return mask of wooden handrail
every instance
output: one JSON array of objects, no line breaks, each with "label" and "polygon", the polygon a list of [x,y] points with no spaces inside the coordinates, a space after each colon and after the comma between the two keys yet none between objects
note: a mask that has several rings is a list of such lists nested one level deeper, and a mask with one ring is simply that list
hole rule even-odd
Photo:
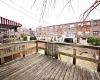
[{"label": "wooden handrail", "polygon": [[[100,46],[87,45],[76,44],[70,43],[63,43],[53,42],[55,44],[62,45],[71,46],[75,47],[86,48],[93,49],[100,50]],[[38,41],[36,42],[47,43],[47,41],[46,41]],[[51,42],[49,42],[49,43],[53,43]]]},{"label": "wooden handrail", "polygon": [[[100,46],[94,46],[90,45],[92,46],[88,45],[81,45],[70,43],[61,43],[53,42],[49,42],[49,43],[58,44],[56,45],[61,45],[72,46],[73,48],[77,47],[81,48],[85,48],[92,49],[99,50],[99,60],[98,60],[91,58],[80,56],[76,55],[76,49],[73,49],[73,54],[72,54],[61,52],[58,53],[66,56],[73,57],[73,63],[75,66],[76,62],[76,58],[84,60],[93,62],[97,62],[98,63],[97,66],[97,71],[100,72]],[[43,43],[47,44],[48,42],[46,41],[38,41],[36,42]],[[46,50],[46,49],[39,47],[38,48]]]}]

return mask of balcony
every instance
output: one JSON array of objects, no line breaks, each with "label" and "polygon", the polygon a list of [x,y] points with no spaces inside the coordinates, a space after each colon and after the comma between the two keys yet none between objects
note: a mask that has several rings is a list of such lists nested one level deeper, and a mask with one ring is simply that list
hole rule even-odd
[{"label": "balcony", "polygon": [[[43,41],[31,41],[27,42],[20,42],[12,43],[8,44],[0,45],[0,56],[1,60],[0,73],[0,80],[100,80],[100,47],[90,46],[79,45],[66,43],[55,43]],[[91,63],[96,65],[96,70],[90,70],[90,67],[88,68],[86,68],[89,64],[83,63],[85,61],[91,62]],[[79,66],[78,61],[79,60],[83,60],[82,63],[86,66],[84,67]],[[69,63],[69,61],[63,61],[63,57],[61,56],[70,57],[64,59],[71,59]],[[11,56],[11,58],[10,62],[6,62],[7,58],[4,57],[8,57]],[[42,53],[41,50],[44,50],[44,54],[40,54]],[[95,57],[97,55],[98,56],[97,58]],[[91,56],[94,55],[95,53],[95,56]],[[17,59],[16,56],[16,55],[17,55]]]}]

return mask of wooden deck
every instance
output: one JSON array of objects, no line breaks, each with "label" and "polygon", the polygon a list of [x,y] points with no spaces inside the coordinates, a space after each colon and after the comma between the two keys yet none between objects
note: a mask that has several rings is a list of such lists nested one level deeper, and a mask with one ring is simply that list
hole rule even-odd
[{"label": "wooden deck", "polygon": [[90,71],[86,69],[72,64],[65,62],[59,61],[61,60],[53,59],[55,58],[45,56],[41,54],[33,54],[31,55],[26,57],[12,62],[5,64],[1,66],[0,67],[0,80],[100,80],[100,73],[92,71]]}]

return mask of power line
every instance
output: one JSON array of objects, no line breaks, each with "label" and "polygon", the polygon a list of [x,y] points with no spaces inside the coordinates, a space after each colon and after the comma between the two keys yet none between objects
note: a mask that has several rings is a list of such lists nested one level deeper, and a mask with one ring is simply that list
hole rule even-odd
[{"label": "power line", "polygon": [[20,8],[33,16],[31,13],[20,5],[15,3],[14,1],[10,0],[9,0],[10,2],[20,7]]},{"label": "power line", "polygon": [[36,21],[38,21],[38,20],[34,18],[31,16],[30,16],[27,14],[19,10],[8,4],[0,0],[0,2],[1,2],[6,5],[10,7],[19,12],[31,18]]},{"label": "power line", "polygon": [[[8,0],[18,6],[23,10],[27,12],[33,16],[31,13],[20,5],[15,3],[14,1],[10,0]],[[44,20],[43,19],[43,23],[46,23],[47,25],[48,22]],[[31,7],[34,6],[35,2],[34,3]],[[35,0],[35,1],[36,1],[37,0]]]},{"label": "power line", "polygon": [[[10,0],[9,1],[18,6],[23,10],[27,12],[33,16],[31,13],[20,5],[15,3],[14,1]],[[43,19],[43,23],[46,23],[47,25],[48,22],[44,20]],[[35,2],[34,3],[35,5]],[[38,21],[38,20],[37,19],[37,21]]]}]

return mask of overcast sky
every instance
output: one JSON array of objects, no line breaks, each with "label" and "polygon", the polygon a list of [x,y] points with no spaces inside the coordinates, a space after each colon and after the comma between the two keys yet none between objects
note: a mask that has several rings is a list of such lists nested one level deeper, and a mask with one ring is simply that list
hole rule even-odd
[{"label": "overcast sky", "polygon": [[[55,5],[55,8],[54,7],[51,7],[49,6],[49,7],[47,7],[46,12],[45,12],[43,20],[40,20],[40,13],[41,13],[42,2],[43,2],[43,0],[37,0],[36,4],[33,6],[33,8],[31,9],[31,6],[34,1],[34,0],[12,0],[13,2],[10,2],[9,0],[2,0],[0,1],[0,16],[13,20],[13,21],[16,21],[20,23],[23,25],[23,27],[32,28],[34,29],[39,26],[38,26],[57,25],[57,24],[65,24],[65,23],[71,23],[71,22],[75,22],[80,20],[78,20],[81,13],[82,13],[87,9],[95,2],[95,0],[73,0],[72,5],[74,9],[74,11],[72,9],[68,4],[65,9],[63,10],[63,12],[61,12],[62,11],[64,5],[66,5],[67,2],[67,0],[62,1],[62,0],[56,0],[56,5]],[[90,14],[90,19],[100,19],[100,11],[99,10],[95,10]],[[97,7],[97,9],[100,9],[100,6]],[[1,1],[3,1],[4,3],[1,2]],[[13,8],[9,7],[12,6]],[[5,5],[4,3],[6,3]],[[6,5],[7,3],[8,5]],[[15,9],[17,9],[16,11]],[[17,10],[19,10],[18,12]],[[10,6],[7,6],[10,5]],[[14,3],[13,3],[14,2]],[[24,9],[23,9],[24,8]]]}]

